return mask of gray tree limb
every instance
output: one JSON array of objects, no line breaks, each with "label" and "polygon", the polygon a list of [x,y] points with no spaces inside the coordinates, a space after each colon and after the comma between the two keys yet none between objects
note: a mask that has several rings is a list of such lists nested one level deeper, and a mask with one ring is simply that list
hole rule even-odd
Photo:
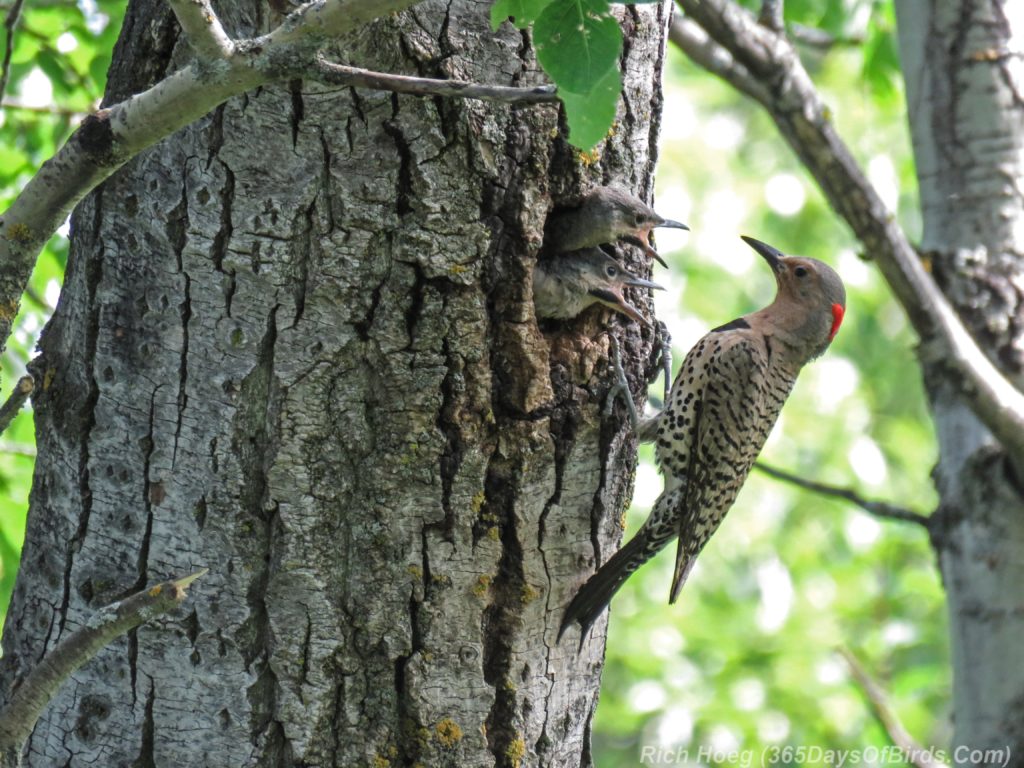
[{"label": "gray tree limb", "polygon": [[120,103],[89,115],[52,159],[47,161],[0,218],[0,337],[5,348],[21,296],[39,251],[81,198],[139,152],[209,112],[224,101],[264,83],[295,76],[297,71],[310,67],[318,51],[328,39],[354,29],[375,18],[410,7],[419,0],[387,0],[372,4],[351,0],[313,0],[287,17],[276,30],[259,38],[230,42],[208,3],[179,0],[171,5],[200,55],[200,60],[178,70],[151,88]]},{"label": "gray tree limb", "polygon": [[24,0],[15,0],[5,18],[4,24],[6,39],[2,65],[0,65],[0,98],[5,94],[10,72],[10,67],[14,46],[14,33],[20,19]]},{"label": "gray tree limb", "polygon": [[6,430],[22,407],[33,390],[34,386],[34,382],[31,376],[26,375],[20,378],[13,389],[12,393],[0,408],[0,433]]},{"label": "gray tree limb", "polygon": [[0,768],[19,765],[22,747],[43,710],[58,688],[71,674],[119,636],[177,607],[187,597],[187,588],[208,570],[204,569],[190,575],[158,584],[105,607],[92,616],[82,628],[74,632],[50,651],[21,683],[0,715]]}]

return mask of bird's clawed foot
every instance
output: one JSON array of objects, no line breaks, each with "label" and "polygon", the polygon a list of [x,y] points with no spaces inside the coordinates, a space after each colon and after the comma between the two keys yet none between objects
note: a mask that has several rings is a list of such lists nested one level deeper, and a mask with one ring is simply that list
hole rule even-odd
[{"label": "bird's clawed foot", "polygon": [[618,340],[614,335],[610,335],[611,353],[611,360],[615,374],[615,380],[608,393],[603,412],[604,417],[610,416],[617,396],[621,396],[626,406],[632,428],[637,431],[640,421],[622,363],[620,348]]},{"label": "bird's clawed foot", "polygon": [[[657,411],[651,416],[641,417],[637,410],[622,363],[620,346],[616,336],[610,336],[611,350],[611,361],[615,375],[615,380],[608,392],[603,412],[604,417],[609,416],[613,410],[616,397],[621,396],[626,406],[631,426],[640,441],[647,443],[656,441],[661,412]],[[658,320],[659,342],[661,349],[661,363],[665,373],[665,402],[668,401],[671,377],[671,355],[669,334],[663,323]]]}]

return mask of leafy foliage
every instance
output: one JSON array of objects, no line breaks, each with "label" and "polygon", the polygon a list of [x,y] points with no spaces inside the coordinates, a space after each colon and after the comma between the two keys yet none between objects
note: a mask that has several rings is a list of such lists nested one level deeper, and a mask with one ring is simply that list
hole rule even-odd
[{"label": "leafy foliage", "polygon": [[495,31],[507,18],[522,30],[533,25],[533,36],[539,62],[557,86],[567,115],[572,144],[587,151],[604,138],[613,124],[619,97],[622,90],[622,80],[617,68],[622,49],[622,34],[618,21],[611,15],[608,0],[497,0],[491,10],[491,21]]}]

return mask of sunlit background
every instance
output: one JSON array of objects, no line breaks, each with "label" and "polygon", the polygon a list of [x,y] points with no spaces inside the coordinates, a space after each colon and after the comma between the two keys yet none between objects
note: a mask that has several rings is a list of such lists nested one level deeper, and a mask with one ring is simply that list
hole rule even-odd
[{"label": "sunlit background", "polygon": [[[943,596],[925,531],[917,525],[881,521],[848,504],[817,496],[754,472],[725,522],[705,550],[676,606],[666,605],[674,554],[671,548],[633,577],[613,603],[604,682],[593,738],[598,768],[637,766],[651,749],[686,750],[690,761],[715,753],[779,745],[853,749],[890,744],[839,651],[850,652],[885,691],[904,726],[925,746],[946,746],[949,736],[949,670]],[[849,290],[847,318],[829,353],[804,371],[762,456],[767,464],[927,514],[937,501],[929,480],[935,449],[907,324],[869,258],[831,211],[764,113],[672,50],[666,79],[656,206],[663,215],[687,222],[694,232],[659,232],[658,246],[673,268],[654,277],[669,290],[655,294],[657,313],[673,335],[677,366],[691,344],[708,330],[771,300],[774,281],[762,262],[737,236],[748,233],[789,253],[817,256],[836,266]],[[881,195],[913,237],[920,230],[890,4],[855,0],[789,1],[786,17],[836,36],[833,47],[801,47],[801,53],[832,111],[832,117]],[[43,2],[26,4],[14,49],[4,110],[0,115],[0,192],[5,206],[100,95],[123,10],[121,2]],[[25,409],[0,441],[0,606],[6,605],[17,566],[34,455],[31,413]],[[40,258],[2,365],[4,393],[23,374],[41,329],[57,300],[68,244],[57,235]],[[643,447],[627,536],[641,523],[663,486],[650,449]]]}]

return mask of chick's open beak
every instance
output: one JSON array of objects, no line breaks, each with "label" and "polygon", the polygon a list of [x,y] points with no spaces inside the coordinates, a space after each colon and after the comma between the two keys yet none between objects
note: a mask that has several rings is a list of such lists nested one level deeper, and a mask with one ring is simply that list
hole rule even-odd
[{"label": "chick's open beak", "polygon": [[650,327],[650,325],[647,321],[635,307],[626,301],[622,294],[618,290],[607,288],[594,288],[588,292],[602,304],[629,317],[640,324]]}]

